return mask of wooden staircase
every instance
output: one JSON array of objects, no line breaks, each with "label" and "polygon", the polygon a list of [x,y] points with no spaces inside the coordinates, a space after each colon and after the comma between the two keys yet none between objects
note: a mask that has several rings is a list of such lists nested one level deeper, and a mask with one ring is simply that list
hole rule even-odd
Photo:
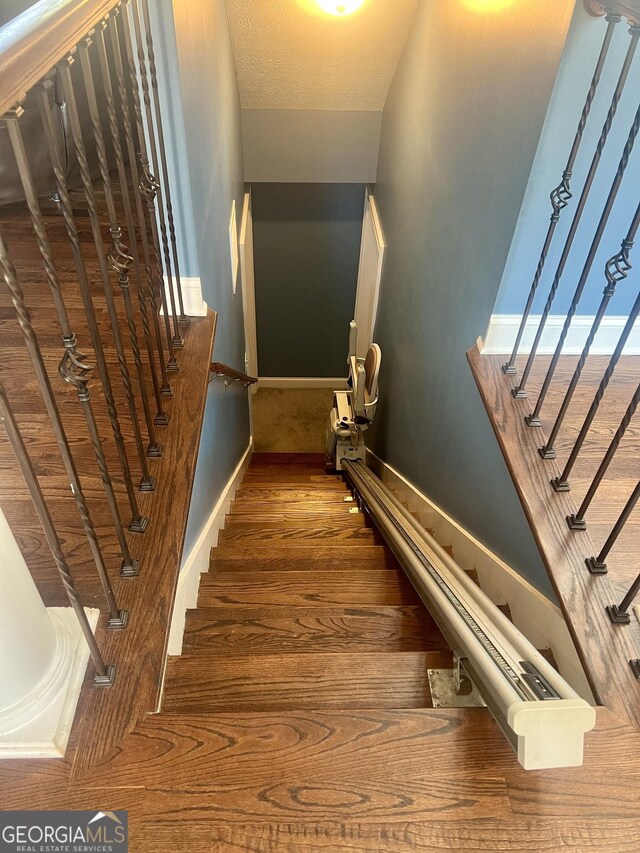
[{"label": "wooden staircase", "polygon": [[349,709],[431,708],[427,668],[452,667],[452,652],[388,548],[360,512],[354,514],[347,487],[340,478],[323,474],[323,458],[316,455],[257,454],[253,459],[211,561],[211,571],[202,578],[198,610],[188,614],[183,655],[169,662],[162,710],[179,714]]}]

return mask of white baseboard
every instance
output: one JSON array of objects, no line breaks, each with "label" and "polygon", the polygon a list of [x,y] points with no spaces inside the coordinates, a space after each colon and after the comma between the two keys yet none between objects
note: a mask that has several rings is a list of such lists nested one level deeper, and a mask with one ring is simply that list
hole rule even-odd
[{"label": "white baseboard", "polygon": [[220,496],[195,544],[183,561],[179,578],[172,618],[168,646],[168,655],[181,655],[187,610],[196,608],[201,574],[209,570],[210,550],[216,546],[219,532],[223,527],[232,502],[251,459],[253,448],[253,440],[251,440],[243,456]]},{"label": "white baseboard", "polygon": [[[197,277],[187,277],[181,276],[181,282],[184,308],[186,316],[193,317],[202,317],[207,315],[208,307],[202,296],[201,278]],[[170,295],[168,279],[165,276],[164,281],[167,304],[170,308]],[[177,286],[175,280],[173,284],[176,308],[178,308]],[[162,316],[165,312],[161,309],[160,313]]]},{"label": "white baseboard", "polygon": [[347,381],[345,378],[303,377],[259,377],[258,388],[279,388],[283,389],[302,388],[325,388],[335,390],[344,390],[347,386]]},{"label": "white baseboard", "polygon": [[[483,354],[510,355],[514,345],[522,317],[521,315],[494,314],[491,318],[482,349]],[[604,317],[590,352],[594,355],[612,355],[628,318],[624,316],[612,316]],[[576,316],[573,320],[562,352],[567,355],[578,355],[582,352],[594,320],[594,316]],[[539,354],[551,354],[555,351],[566,317],[562,315],[549,315],[538,350]],[[529,354],[540,322],[540,315],[533,315],[528,318],[520,350],[521,354]],[[635,325],[624,350],[624,355],[640,355],[640,320]]]},{"label": "white baseboard", "polygon": [[560,609],[428,498],[406,478],[371,451],[367,449],[367,463],[387,486],[397,492],[399,498],[412,512],[417,513],[421,524],[426,528],[434,530],[436,541],[441,545],[452,545],[457,565],[466,570],[476,570],[482,590],[497,605],[509,604],[514,624],[537,649],[551,648],[561,674],[579,695],[595,704],[592,693]]}]

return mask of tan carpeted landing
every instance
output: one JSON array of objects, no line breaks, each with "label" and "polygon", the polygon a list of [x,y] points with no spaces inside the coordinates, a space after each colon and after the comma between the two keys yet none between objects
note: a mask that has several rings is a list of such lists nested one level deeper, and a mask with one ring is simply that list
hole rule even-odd
[{"label": "tan carpeted landing", "polygon": [[253,398],[253,415],[255,450],[259,452],[324,452],[324,435],[325,423],[332,405],[333,397],[333,389],[259,389]]}]

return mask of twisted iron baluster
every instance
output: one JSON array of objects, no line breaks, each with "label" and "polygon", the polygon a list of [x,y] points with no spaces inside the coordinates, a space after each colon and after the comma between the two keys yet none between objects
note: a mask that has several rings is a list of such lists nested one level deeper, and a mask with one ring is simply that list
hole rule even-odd
[{"label": "twisted iron baluster", "polygon": [[[130,343],[137,375],[150,444],[147,450],[147,456],[161,457],[163,450],[156,437],[154,420],[150,408],[135,319],[129,288],[129,268],[134,263],[137,280],[141,282],[141,273],[139,261],[137,243],[128,188],[128,179],[121,145],[108,60],[104,38],[104,29],[106,22],[96,30],[96,38],[112,143],[114,151],[131,249],[131,256],[122,242],[122,232],[115,221],[111,221],[111,234],[113,242],[109,258],[112,268],[116,272],[123,297]],[[105,182],[105,189],[112,190],[110,179],[107,173],[108,182]]]},{"label": "twisted iron baluster", "polygon": [[526,420],[530,426],[540,426],[540,413],[564,347],[565,341],[587,282],[619,190],[640,128],[640,106],[639,106],[612,186],[604,208],[581,275],[556,348],[542,386],[534,411]]},{"label": "twisted iron baluster", "polygon": [[[118,609],[104,560],[79,478],[75,464],[37,338],[26,304],[23,292],[18,282],[15,268],[10,258],[4,239],[0,231],[0,269],[9,291],[24,338],[25,342],[52,426],[55,438],[69,479],[71,491],[74,497],[107,603],[110,615],[108,625],[112,628],[125,628],[128,620],[127,612]],[[46,234],[42,235],[42,223],[37,223],[37,235],[45,237],[41,250],[46,271],[54,269],[53,261],[46,238]]]},{"label": "twisted iron baluster", "polygon": [[584,517],[596,493],[623,438],[640,402],[640,384],[634,394],[630,403],[598,470],[578,511],[567,519],[570,528],[576,530],[586,530],[586,523]]},{"label": "twisted iron baluster", "polygon": [[[79,46],[80,60],[102,182],[104,189],[112,241],[112,247],[106,258],[112,261],[112,267],[119,275],[128,320],[133,317],[130,297],[128,272],[131,258],[121,247],[121,230],[118,224],[104,136],[102,130],[100,115],[93,77],[89,48],[93,44],[92,33]],[[155,487],[155,480],[150,476],[146,456],[158,456],[159,452],[148,402],[145,379],[142,368],[135,324],[132,319],[128,329],[133,332],[132,346],[134,355],[138,357],[139,383],[143,409],[149,429],[150,444],[145,454],[142,443],[142,438],[134,394],[121,335],[113,293],[107,270],[108,293],[106,298],[117,356],[124,387],[143,476],[140,487],[143,491],[152,491]],[[112,259],[118,257],[128,259],[124,266],[120,263],[114,265]],[[98,248],[104,252],[104,245]]]},{"label": "twisted iron baluster", "polygon": [[[601,302],[576,368],[546,445],[539,450],[543,458],[547,459],[556,457],[554,445],[579,381],[588,356],[610,301],[615,293],[617,285],[626,279],[632,267],[630,260],[630,254],[640,223],[640,204],[637,209],[628,233],[622,243],[620,252],[610,258],[605,267],[606,284]],[[560,491],[560,482],[555,489]]]},{"label": "twisted iron baluster", "polygon": [[572,197],[570,182],[594,99],[597,91],[616,25],[621,20],[621,16],[609,14],[607,18],[608,24],[603,43],[582,112],[567,164],[563,173],[561,182],[550,194],[552,209],[550,222],[533,281],[510,359],[503,367],[503,371],[508,374],[516,373],[515,363],[535,297],[562,211],[568,204]]},{"label": "twisted iron baluster", "polygon": [[27,486],[46,539],[71,606],[76,615],[96,670],[93,680],[95,686],[105,687],[113,685],[115,675],[115,665],[106,665],[98,646],[85,611],[80,602],[77,590],[41,489],[24,441],[14,416],[4,387],[0,383],[0,416]]},{"label": "twisted iron baluster", "polygon": [[[117,79],[120,109],[127,147],[127,153],[133,181],[133,191],[143,253],[147,289],[151,302],[155,338],[159,359],[163,387],[159,388],[155,371],[155,361],[149,326],[149,320],[144,288],[140,281],[139,294],[140,310],[147,343],[149,360],[154,366],[153,375],[157,409],[156,423],[163,425],[168,424],[168,414],[164,411],[161,396],[172,396],[166,368],[156,299],[145,215],[143,205],[138,168],[129,103],[129,99],[125,84],[124,69],[118,27],[118,20],[121,12],[119,4],[113,9],[108,28],[111,38],[111,50]],[[137,85],[132,88],[133,101],[141,124],[141,110]],[[132,240],[133,246],[137,242]]]},{"label": "twisted iron baluster", "polygon": [[183,297],[179,265],[175,227],[171,197],[171,192],[166,153],[156,65],[148,0],[142,0],[141,4],[143,15],[150,74],[154,105],[163,181],[165,205],[167,215],[177,290],[179,309],[179,324],[185,326],[190,322],[184,311]]},{"label": "twisted iron baluster", "polygon": [[[534,342],[519,384],[512,392],[517,399],[526,397],[525,389],[549,315],[565,269],[601,160],[628,76],[637,47],[640,34],[640,28],[632,26],[629,31],[631,39],[611,102],[581,194],[565,243],[562,253],[535,337]],[[526,421],[531,426],[539,426],[538,411],[535,416]]]},{"label": "twisted iron baluster", "polygon": [[[49,280],[63,334],[63,340],[68,349],[60,366],[61,376],[75,388],[83,408],[123,556],[122,575],[130,577],[138,574],[139,565],[130,555],[99,434],[90,402],[89,370],[82,357],[75,352],[75,335],[71,329],[65,305],[56,275]],[[87,274],[80,246],[80,240],[68,192],[62,159],[56,136],[48,94],[51,83],[46,81],[37,91],[40,113],[51,163],[56,181],[60,205],[72,251],[81,294],[88,320],[90,335],[96,351],[96,360],[102,363],[101,374],[106,370]],[[116,411],[108,405],[109,414],[134,518],[139,525],[140,517],[125,449],[124,441]],[[20,158],[24,160],[27,172],[29,190],[25,189],[33,213],[40,217],[32,181],[26,165],[26,155],[21,145]],[[72,341],[74,346],[68,346],[67,341]]]},{"label": "twisted iron baluster", "polygon": [[[155,488],[155,482],[149,474],[135,403],[131,381],[124,353],[112,287],[110,279],[106,252],[103,239],[95,194],[80,124],[74,89],[70,73],[70,64],[74,59],[70,57],[58,66],[65,99],[67,103],[67,114],[82,180],[101,275],[101,279],[113,334],[117,358],[132,424],[138,459],[142,469],[141,490],[150,491]],[[92,125],[97,120],[94,111],[90,108],[92,115]],[[101,157],[106,163],[106,157],[103,146]]]},{"label": "twisted iron baluster", "polygon": [[[161,296],[169,357],[166,368],[171,371],[178,370],[178,364],[175,357],[173,337],[169,320],[169,311],[166,296],[161,261],[160,240],[155,205],[155,188],[157,181],[150,171],[150,165],[145,153],[147,149],[146,138],[142,114],[142,107],[138,89],[139,83],[133,49],[133,42],[128,14],[126,7],[120,17],[123,28],[125,46],[131,86],[139,147],[139,160],[142,173],[139,184],[139,188],[146,202],[152,236],[156,269],[157,285]],[[154,308],[157,317],[157,300],[152,287]],[[141,71],[141,79],[146,80],[143,76]],[[148,132],[153,133],[151,127]]]},{"label": "twisted iron baluster", "polygon": [[630,336],[634,329],[636,321],[640,315],[640,293],[635,301],[610,361],[604,374],[588,413],[563,471],[559,478],[552,479],[552,484],[557,491],[570,491],[568,479],[599,408],[607,388]]},{"label": "twisted iron baluster", "polygon": [[136,39],[139,74],[142,89],[150,151],[152,160],[158,206],[157,210],[161,236],[168,291],[173,321],[173,334],[172,343],[175,348],[183,347],[183,341],[180,333],[175,301],[171,256],[166,226],[164,219],[164,203],[162,187],[157,178],[160,173],[157,144],[146,63],[146,59],[140,19],[136,2],[129,0]]},{"label": "twisted iron baluster", "polygon": [[[121,142],[113,88],[104,31],[110,27],[114,29],[116,23],[108,18],[98,31],[97,38],[101,73],[108,107],[110,132],[115,153],[127,229],[137,285],[137,293],[144,336],[157,409],[154,424],[166,424],[167,420],[164,411],[160,386],[158,381],[145,294],[145,282],[143,278],[138,244],[130,195],[127,171]],[[136,366],[139,372],[140,382],[144,381],[139,351],[136,357]],[[135,329],[129,331],[132,348],[137,348],[137,333]],[[126,133],[131,131],[127,102],[127,112],[123,119]],[[153,428],[150,428],[151,444],[156,444]],[[133,319],[133,311],[129,307],[127,311],[127,320]],[[145,409],[148,425],[151,418]],[[125,306],[129,303],[125,293]],[[137,168],[134,175],[134,182],[137,175]],[[146,240],[146,233],[140,238]]]}]

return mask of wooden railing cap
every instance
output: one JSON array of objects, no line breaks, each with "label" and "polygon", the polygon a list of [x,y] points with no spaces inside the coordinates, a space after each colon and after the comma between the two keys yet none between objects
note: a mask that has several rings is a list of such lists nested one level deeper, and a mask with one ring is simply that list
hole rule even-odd
[{"label": "wooden railing cap", "polygon": [[0,29],[0,117],[24,98],[31,88],[41,80],[47,72],[73,50],[78,42],[108,14],[121,0],[40,0],[34,5]]}]

